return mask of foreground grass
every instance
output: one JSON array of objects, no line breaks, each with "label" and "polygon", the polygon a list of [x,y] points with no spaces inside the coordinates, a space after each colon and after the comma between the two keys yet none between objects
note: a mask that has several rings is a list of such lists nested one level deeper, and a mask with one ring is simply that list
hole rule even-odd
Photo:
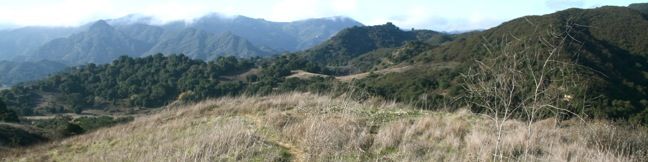
[{"label": "foreground grass", "polygon": [[[405,105],[373,100],[361,102],[308,94],[286,94],[264,97],[240,97],[211,100],[191,105],[175,105],[154,115],[138,118],[131,123],[99,130],[95,132],[40,146],[4,153],[2,161],[490,161],[495,150],[496,133],[492,123],[485,117],[465,111],[451,112],[436,112],[416,110]],[[648,138],[647,130],[618,127],[603,121],[590,121],[586,123],[575,121],[557,121],[553,119],[547,119],[532,124],[532,137],[527,134],[527,125],[519,121],[509,121],[503,134],[502,145],[507,161],[640,161],[647,159]]]}]

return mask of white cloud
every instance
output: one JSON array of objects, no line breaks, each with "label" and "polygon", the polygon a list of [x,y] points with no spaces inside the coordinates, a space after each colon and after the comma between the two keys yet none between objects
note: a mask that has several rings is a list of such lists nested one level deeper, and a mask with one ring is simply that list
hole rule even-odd
[{"label": "white cloud", "polygon": [[275,4],[272,8],[271,13],[268,18],[273,20],[284,21],[288,21],[301,18],[308,17],[312,17],[318,15],[318,11],[317,3],[321,1],[313,0],[281,0]]},{"label": "white cloud", "polygon": [[438,30],[448,30],[481,29],[493,26],[510,19],[531,14],[544,14],[570,7],[591,6],[595,4],[618,5],[625,5],[635,2],[641,2],[641,0],[616,0],[612,1],[596,0],[540,0],[536,1],[508,0],[405,0],[394,1],[388,0],[0,0],[0,24],[33,25],[78,25],[98,19],[106,19],[115,18],[131,14],[141,14],[154,17],[163,21],[168,21],[182,19],[190,20],[196,17],[212,12],[217,12],[227,15],[241,15],[275,21],[292,21],[301,19],[336,16],[348,16],[368,25],[383,24],[388,21],[392,22],[404,28],[422,28]]},{"label": "white cloud", "polygon": [[339,12],[347,12],[356,10],[357,6],[357,0],[330,0],[331,4],[336,11]]},{"label": "white cloud", "polygon": [[271,20],[280,21],[292,21],[302,19],[334,16],[347,15],[350,13],[357,11],[358,0],[278,0],[271,8],[271,12],[266,18]]},{"label": "white cloud", "polygon": [[0,20],[11,22],[20,25],[26,24],[47,25],[76,25],[80,21],[91,19],[109,14],[108,10],[114,6],[107,0],[88,1],[80,0],[65,0],[58,3],[41,3],[33,5],[28,8],[18,7],[3,7],[0,11]]},{"label": "white cloud", "polygon": [[106,19],[115,18],[131,14],[141,14],[149,16],[153,16],[160,20],[165,21],[194,18],[212,12],[219,11],[219,5],[214,1],[189,0],[181,1],[163,0],[161,1],[147,0],[136,1],[126,0],[53,0],[47,1],[25,0],[25,2],[12,2],[16,5],[0,5],[0,22],[8,22],[19,25],[36,25],[59,26],[73,26],[99,19]]},{"label": "white cloud", "polygon": [[575,7],[581,7],[585,6],[585,2],[582,0],[547,0],[545,3],[545,5],[549,8],[553,10],[560,10]]},{"label": "white cloud", "polygon": [[144,7],[141,9],[142,14],[153,16],[158,18],[163,21],[168,21],[185,19],[189,19],[201,16],[209,12],[210,6],[206,5],[196,4],[184,4],[180,2],[161,2],[160,4],[152,5]]}]

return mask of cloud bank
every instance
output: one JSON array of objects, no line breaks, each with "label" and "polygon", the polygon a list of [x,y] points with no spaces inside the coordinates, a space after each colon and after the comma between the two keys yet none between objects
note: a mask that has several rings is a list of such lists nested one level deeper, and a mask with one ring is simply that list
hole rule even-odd
[{"label": "cloud bank", "polygon": [[640,0],[536,0],[531,1],[511,0],[451,0],[401,0],[397,1],[385,0],[135,0],[31,0],[9,1],[0,0],[0,24],[24,26],[42,25],[47,26],[77,26],[94,20],[116,18],[132,14],[140,14],[154,17],[161,22],[166,22],[174,20],[190,20],[200,16],[215,12],[227,15],[242,15],[255,18],[261,18],[273,21],[291,21],[310,18],[341,16],[351,17],[367,25],[383,24],[387,22],[392,22],[404,28],[431,29],[445,31],[470,30],[490,28],[510,19],[527,15],[545,14],[572,7],[589,7],[599,5],[624,5],[642,1]]},{"label": "cloud bank", "polygon": [[556,10],[562,10],[564,9],[576,7],[577,8],[583,7],[585,6],[585,2],[582,0],[547,0],[545,3],[546,6],[551,9]]}]

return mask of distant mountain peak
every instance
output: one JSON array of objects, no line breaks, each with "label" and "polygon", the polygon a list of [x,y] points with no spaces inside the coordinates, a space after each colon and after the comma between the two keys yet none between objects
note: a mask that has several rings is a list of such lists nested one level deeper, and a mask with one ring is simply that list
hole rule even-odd
[{"label": "distant mountain peak", "polygon": [[425,41],[432,37],[441,35],[441,33],[430,31],[404,31],[402,30],[392,23],[387,23],[382,25],[368,26],[356,26],[342,30],[330,39],[316,47],[305,51],[308,60],[328,65],[341,65],[345,64],[350,60],[371,51],[383,48],[393,48],[402,46],[408,41]]},{"label": "distant mountain peak", "polygon": [[[132,14],[113,19],[108,19],[93,21],[71,30],[69,34],[46,40],[39,44],[32,45],[29,49],[25,48],[24,60],[34,61],[49,59],[73,65],[88,63],[106,63],[111,61],[119,55],[140,56],[150,54],[147,52],[182,53],[190,55],[194,58],[209,60],[214,57],[224,55],[234,55],[243,57],[276,55],[281,51],[292,52],[307,49],[323,42],[345,28],[363,25],[346,17],[320,18],[289,22],[277,22],[237,15],[231,15],[216,13],[211,13],[192,20],[180,20],[158,24],[158,20],[154,17],[138,14]],[[0,48],[0,60],[4,55],[15,57],[16,50],[8,48]],[[4,41],[11,45],[14,41]]]},{"label": "distant mountain peak", "polygon": [[355,21],[355,20],[349,17],[345,16],[332,16],[334,17],[330,17],[326,18],[334,21]]},{"label": "distant mountain peak", "polygon": [[105,20],[99,20],[97,21],[91,25],[91,28],[95,27],[99,27],[110,26]]},{"label": "distant mountain peak", "polygon": [[233,33],[229,31],[227,31],[223,33],[219,36],[222,37],[239,37]]},{"label": "distant mountain peak", "polygon": [[381,27],[389,29],[398,30],[400,30],[400,28],[395,25],[391,22],[387,22],[386,24],[380,25],[376,27]]},{"label": "distant mountain peak", "polygon": [[104,20],[99,20],[94,23],[89,27],[89,31],[101,31],[112,30],[112,26],[111,26]]}]

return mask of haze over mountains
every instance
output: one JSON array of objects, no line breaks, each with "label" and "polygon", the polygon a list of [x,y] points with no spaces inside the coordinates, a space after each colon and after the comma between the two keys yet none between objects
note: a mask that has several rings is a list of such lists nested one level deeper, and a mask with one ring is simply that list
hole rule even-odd
[{"label": "haze over mountains", "polygon": [[0,60],[29,61],[35,61],[46,60],[62,62],[71,65],[79,65],[87,63],[108,63],[118,56],[125,55],[138,57],[158,53],[182,53],[196,59],[208,60],[217,56],[233,55],[242,57],[265,56],[309,48],[329,38],[340,30],[351,26],[363,26],[360,23],[348,18],[340,17],[313,19],[291,22],[272,22],[261,19],[255,19],[242,16],[228,17],[217,14],[211,14],[189,22],[177,21],[159,25],[150,24],[152,18],[134,15],[106,21],[102,20],[76,28],[46,27],[29,27],[0,31],[3,35],[0,40]]},{"label": "haze over mountains", "polygon": [[[326,40],[342,29],[355,26],[363,26],[358,22],[346,17],[338,17],[311,19],[292,22],[274,22],[242,16],[228,17],[217,14],[210,14],[190,22],[182,21],[177,21],[156,25],[151,17],[132,15],[116,19],[102,20],[78,27],[27,27],[15,29],[0,30],[0,60],[8,60],[1,63],[5,69],[28,69],[12,67],[25,62],[53,61],[70,66],[83,65],[89,63],[107,64],[120,56],[125,55],[133,57],[140,57],[159,53],[170,54],[184,54],[193,59],[211,60],[219,56],[254,57],[263,57],[306,49],[316,45]],[[62,69],[57,66],[44,71],[51,72],[45,73],[26,71],[20,71],[24,73],[34,73],[33,78],[16,76],[7,76],[4,78],[22,78],[0,84],[12,85],[20,81],[26,81],[41,78],[53,72],[51,69]],[[48,68],[43,66],[37,67]]]}]

